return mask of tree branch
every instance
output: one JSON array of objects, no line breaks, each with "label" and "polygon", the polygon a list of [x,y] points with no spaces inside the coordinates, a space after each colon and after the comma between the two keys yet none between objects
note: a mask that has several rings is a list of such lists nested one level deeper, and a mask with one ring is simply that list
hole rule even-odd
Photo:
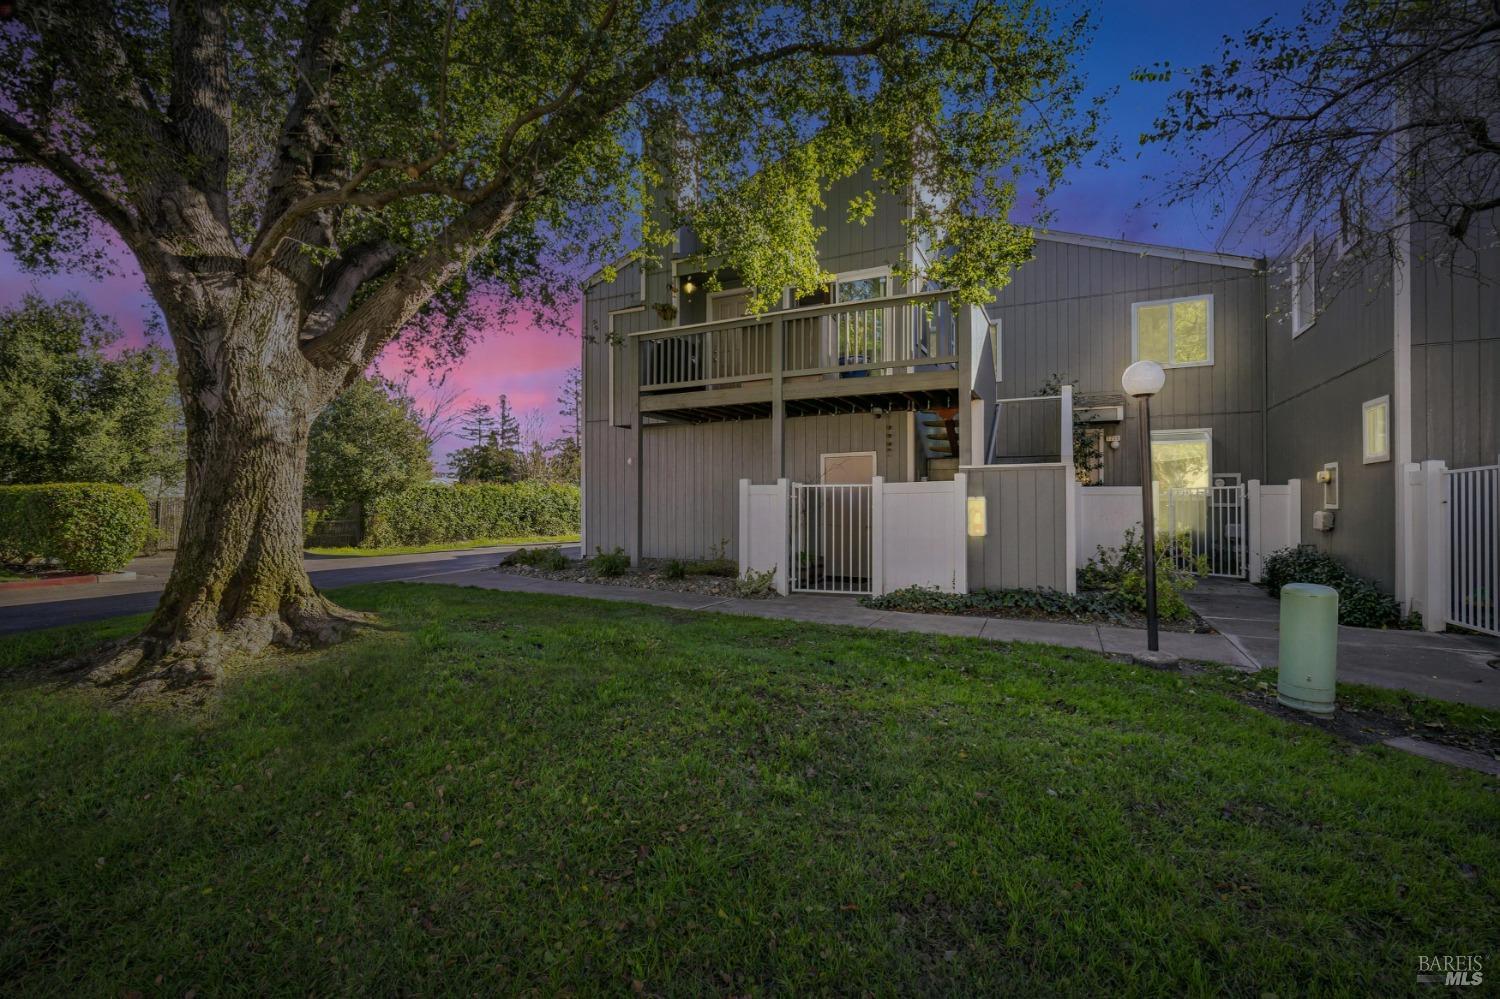
[{"label": "tree branch", "polygon": [[[333,122],[329,90],[337,67],[339,34],[347,24],[349,12],[346,0],[313,0],[308,4],[303,35],[294,67],[295,91],[279,133],[276,162],[269,179],[268,191],[259,230],[252,244],[252,271],[265,263],[278,249],[283,237],[295,231],[300,242],[318,246],[332,245],[334,223],[326,218],[301,226],[293,225],[324,206],[314,206],[286,223],[282,221],[289,207],[316,193],[335,186],[344,166],[338,154],[343,148]],[[274,241],[267,238],[273,228],[280,229]]]},{"label": "tree branch", "polygon": [[127,205],[111,193],[98,178],[67,153],[34,132],[8,112],[0,110],[0,135],[24,156],[25,160],[49,172],[86,203],[138,253],[148,241],[143,229]]},{"label": "tree branch", "polygon": [[187,171],[225,229],[229,228],[228,181],[229,122],[232,114],[227,65],[228,49],[224,0],[173,0],[170,6],[171,55],[173,84],[168,117],[181,144],[190,154]]},{"label": "tree branch", "polygon": [[361,287],[387,270],[399,257],[402,251],[400,246],[390,241],[379,240],[358,244],[351,248],[325,269],[324,289],[304,320],[300,335],[303,340],[313,339],[326,333],[346,312],[354,296]]}]

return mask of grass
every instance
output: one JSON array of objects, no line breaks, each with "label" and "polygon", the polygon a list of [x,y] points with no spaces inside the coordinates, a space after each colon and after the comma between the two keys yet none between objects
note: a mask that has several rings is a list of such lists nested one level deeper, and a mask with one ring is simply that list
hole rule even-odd
[{"label": "grass", "polygon": [[1412,993],[1418,955],[1486,953],[1500,924],[1500,803],[1495,781],[1376,747],[1356,747],[1243,706],[1230,677],[1166,674],[1072,651],[425,585],[383,584],[341,590],[342,603],[381,612],[386,630],[233,678],[215,708],[201,714],[118,712],[27,679],[26,664],[130,629],[139,618],[1,639],[0,767],[0,976],[15,993],[622,993],[666,994],[811,992],[1083,994]]},{"label": "grass", "polygon": [[577,543],[580,537],[576,535],[528,536],[482,539],[459,542],[446,542],[423,545],[380,547],[358,547],[352,546],[330,547],[310,547],[305,549],[307,554],[330,556],[385,556],[467,550],[476,548],[512,545],[561,543]]}]

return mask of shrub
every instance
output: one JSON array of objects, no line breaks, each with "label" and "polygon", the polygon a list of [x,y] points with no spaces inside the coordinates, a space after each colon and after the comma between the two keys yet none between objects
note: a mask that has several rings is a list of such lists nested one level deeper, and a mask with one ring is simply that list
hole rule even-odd
[{"label": "shrub", "polygon": [[862,597],[860,603],[873,609],[958,615],[996,613],[1062,617],[1072,617],[1082,620],[1105,620],[1128,624],[1133,609],[1123,597],[1113,592],[1100,590],[1069,594],[1056,590],[1006,589],[979,590],[968,593],[949,593],[927,587],[911,586],[877,597]]},{"label": "shrub", "polygon": [[684,567],[687,575],[708,575],[734,578],[738,576],[738,561],[727,556],[728,540],[724,539],[716,545],[710,546],[708,558],[686,563]]},{"label": "shrub", "polygon": [[0,487],[0,559],[7,561],[27,561],[33,559],[54,559],[66,569],[86,573],[117,572],[141,551],[153,530],[147,501],[139,491],[118,485],[101,483],[65,483]]},{"label": "shrub", "polygon": [[310,545],[317,530],[319,523],[323,518],[325,511],[318,509],[304,509],[302,513],[303,545]]},{"label": "shrub", "polygon": [[610,552],[605,552],[596,547],[596,554],[589,561],[590,568],[596,575],[606,577],[617,577],[623,575],[628,569],[630,565],[630,557],[618,546]]},{"label": "shrub", "polygon": [[[1124,532],[1122,545],[1118,548],[1098,547],[1095,555],[1079,573],[1078,584],[1081,588],[1106,591],[1118,595],[1132,611],[1143,614],[1146,609],[1145,557],[1142,536],[1132,527]],[[1157,609],[1160,619],[1168,621],[1187,620],[1193,614],[1181,595],[1196,585],[1196,575],[1206,571],[1206,559],[1202,556],[1192,557],[1183,553],[1190,550],[1185,536],[1158,535],[1156,539],[1156,575]]]},{"label": "shrub", "polygon": [[1351,626],[1381,628],[1401,625],[1400,606],[1393,597],[1380,591],[1374,583],[1354,575],[1334,557],[1309,546],[1299,546],[1273,552],[1264,559],[1262,580],[1272,596],[1279,597],[1282,586],[1292,582],[1314,583],[1333,587],[1339,594],[1338,623]]},{"label": "shrub", "polygon": [[688,569],[685,563],[677,559],[672,559],[665,567],[663,573],[665,579],[672,580],[684,580],[688,574]]},{"label": "shrub", "polygon": [[521,565],[540,569],[544,571],[558,571],[568,568],[569,559],[558,548],[520,548],[502,559],[502,565]]},{"label": "shrub", "polygon": [[366,508],[364,547],[383,547],[534,535],[545,536],[577,533],[580,521],[580,492],[576,485],[524,482],[512,484],[443,485],[429,484],[375,498]]},{"label": "shrub", "polygon": [[759,571],[747,569],[743,576],[738,579],[735,587],[736,595],[743,598],[761,598],[769,596],[775,592],[774,586],[777,569],[773,567],[767,570]]}]

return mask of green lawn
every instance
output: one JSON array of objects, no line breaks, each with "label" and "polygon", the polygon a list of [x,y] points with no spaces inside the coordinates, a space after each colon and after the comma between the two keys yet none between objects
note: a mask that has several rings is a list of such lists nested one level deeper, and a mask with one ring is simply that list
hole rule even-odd
[{"label": "green lawn", "polygon": [[529,536],[483,539],[459,542],[449,542],[420,545],[384,547],[314,547],[305,549],[306,554],[342,556],[380,556],[455,551],[494,546],[563,543],[577,543],[580,537],[576,535]]},{"label": "green lawn", "polygon": [[1216,674],[1190,678],[1111,662],[1086,653],[435,586],[390,584],[341,590],[344,604],[381,611],[387,630],[232,681],[223,702],[203,716],[101,710],[93,700],[35,685],[18,666],[130,628],[128,621],[0,640],[0,668],[17,676],[1,694],[0,977],[12,992],[60,994],[411,994],[810,992],[1090,994],[1412,993],[1418,954],[1493,954],[1500,914],[1500,806],[1496,781],[1378,748],[1359,748],[1249,709],[1229,695],[1239,682]]}]

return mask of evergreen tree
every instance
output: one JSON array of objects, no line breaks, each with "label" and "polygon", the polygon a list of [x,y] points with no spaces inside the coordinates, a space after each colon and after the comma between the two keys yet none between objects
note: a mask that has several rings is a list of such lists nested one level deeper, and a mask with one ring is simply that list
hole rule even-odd
[{"label": "evergreen tree", "polygon": [[465,409],[462,417],[461,436],[475,445],[485,444],[493,435],[495,430],[495,423],[491,408],[487,403],[476,402]]},{"label": "evergreen tree", "polygon": [[503,450],[519,455],[522,450],[522,437],[520,424],[505,394],[500,394],[499,404],[495,412],[495,428],[498,446]]}]

